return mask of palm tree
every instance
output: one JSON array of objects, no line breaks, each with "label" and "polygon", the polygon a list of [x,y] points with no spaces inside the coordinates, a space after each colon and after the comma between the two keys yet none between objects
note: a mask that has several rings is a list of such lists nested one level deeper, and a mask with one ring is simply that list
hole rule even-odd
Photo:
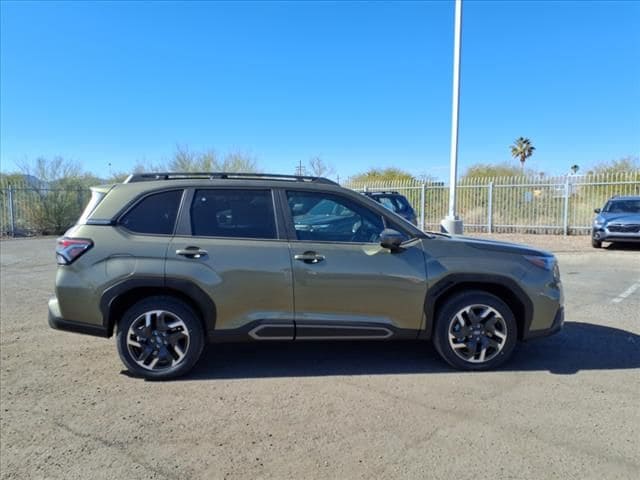
[{"label": "palm tree", "polygon": [[514,144],[510,147],[512,156],[520,160],[522,170],[524,171],[524,167],[526,159],[530,157],[533,153],[535,149],[531,142],[528,138],[520,137],[515,140]]}]

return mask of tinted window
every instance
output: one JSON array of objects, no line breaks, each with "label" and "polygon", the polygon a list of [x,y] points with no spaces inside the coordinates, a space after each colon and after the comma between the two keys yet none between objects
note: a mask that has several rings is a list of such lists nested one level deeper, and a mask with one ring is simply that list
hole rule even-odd
[{"label": "tinted window", "polygon": [[382,217],[350,200],[336,195],[307,192],[296,192],[288,191],[287,196],[297,238],[301,240],[370,243],[377,243],[381,232],[384,228]]},{"label": "tinted window", "polygon": [[191,208],[191,216],[192,234],[198,236],[253,238],[271,239],[276,238],[276,229],[271,192],[267,190],[250,190],[205,189],[196,191]]},{"label": "tinted window", "polygon": [[177,214],[182,194],[182,190],[175,190],[173,191],[163,192],[150,195],[144,198],[129,211],[122,219],[120,224],[132,232],[150,234],[169,235],[173,233]]}]

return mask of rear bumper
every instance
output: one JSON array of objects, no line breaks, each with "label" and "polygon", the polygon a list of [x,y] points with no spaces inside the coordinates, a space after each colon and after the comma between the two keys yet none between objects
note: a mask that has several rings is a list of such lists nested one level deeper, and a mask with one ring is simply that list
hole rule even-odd
[{"label": "rear bumper", "polygon": [[48,322],[50,327],[54,329],[59,330],[90,335],[107,338],[110,336],[106,327],[73,321],[62,318],[57,298],[54,297],[49,300],[48,307]]},{"label": "rear bumper", "polygon": [[523,340],[528,340],[545,337],[556,334],[562,330],[564,323],[564,307],[559,307],[559,308],[550,327],[546,329],[529,331]]}]

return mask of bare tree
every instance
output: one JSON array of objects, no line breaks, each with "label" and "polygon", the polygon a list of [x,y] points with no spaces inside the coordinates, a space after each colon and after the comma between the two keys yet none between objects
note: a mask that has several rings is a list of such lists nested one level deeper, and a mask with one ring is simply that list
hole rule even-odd
[{"label": "bare tree", "polygon": [[47,159],[42,157],[38,158],[33,162],[25,161],[19,162],[18,166],[24,175],[34,177],[41,182],[48,184],[52,182],[62,181],[68,179],[75,179],[83,176],[82,168],[78,162],[67,160],[62,157],[57,156],[52,159]]},{"label": "bare tree", "polygon": [[227,172],[233,172],[256,173],[260,171],[257,164],[257,160],[252,155],[238,151],[228,153],[225,157],[224,160],[220,166],[222,171]]},{"label": "bare tree", "polygon": [[184,146],[178,145],[174,154],[168,165],[168,170],[179,172],[213,172],[217,171],[236,172],[258,172],[257,160],[251,155],[238,151],[228,152],[222,160],[214,149],[210,149],[204,152],[191,151],[188,146]]},{"label": "bare tree", "polygon": [[335,170],[332,166],[328,164],[319,156],[314,156],[309,160],[308,165],[308,169],[313,176],[324,177],[331,176],[335,174]]},{"label": "bare tree", "polygon": [[178,145],[168,165],[168,170],[179,172],[209,172],[219,170],[218,154],[212,149],[202,153],[190,150],[188,146]]},{"label": "bare tree", "polygon": [[58,234],[62,233],[73,224],[80,214],[84,206],[85,197],[88,192],[87,185],[98,183],[98,179],[94,176],[83,172],[80,164],[60,157],[54,157],[53,159],[39,158],[32,162],[22,162],[19,166],[29,187],[24,193],[30,199],[26,203],[26,213],[28,229],[40,234]]}]

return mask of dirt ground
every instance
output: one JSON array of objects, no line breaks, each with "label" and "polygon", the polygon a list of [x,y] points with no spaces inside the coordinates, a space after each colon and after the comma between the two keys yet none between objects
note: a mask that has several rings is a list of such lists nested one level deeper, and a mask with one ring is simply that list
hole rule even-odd
[{"label": "dirt ground", "polygon": [[118,360],[114,341],[51,330],[46,323],[46,301],[52,293],[55,270],[53,238],[0,241],[0,479],[208,479],[283,478],[521,479],[639,478],[640,462],[640,249],[617,247],[593,250],[587,237],[560,237],[493,235],[496,239],[516,240],[557,252],[566,292],[567,323],[561,334],[520,345],[512,361],[496,372],[462,374],[447,367],[428,344],[415,342],[210,345],[193,373],[184,379],[159,384],[129,377]]}]

